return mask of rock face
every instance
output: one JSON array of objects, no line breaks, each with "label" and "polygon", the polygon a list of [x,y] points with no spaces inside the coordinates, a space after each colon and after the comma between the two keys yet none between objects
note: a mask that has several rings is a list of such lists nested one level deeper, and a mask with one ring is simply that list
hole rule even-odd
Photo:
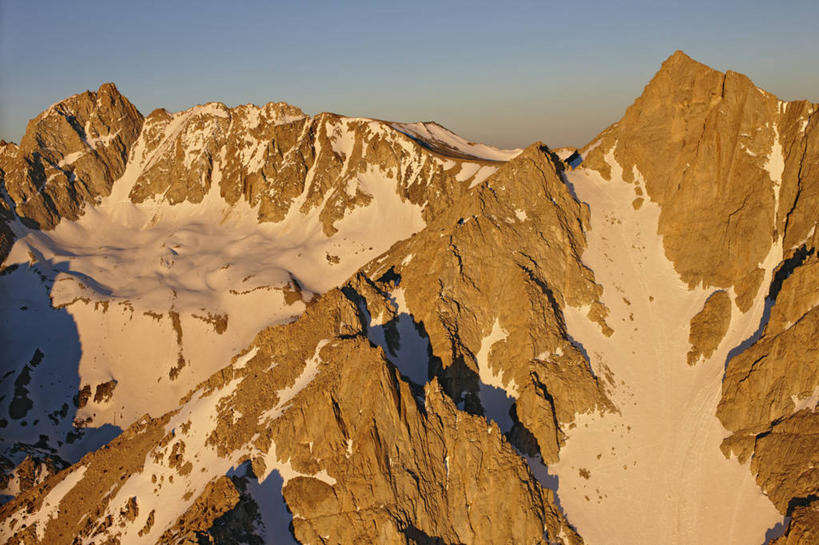
[{"label": "rock face", "polygon": [[366,185],[367,177],[384,171],[396,180],[398,192],[403,199],[423,207],[426,220],[445,208],[472,182],[482,180],[497,167],[490,160],[448,149],[450,159],[441,162],[438,155],[425,152],[421,142],[380,121],[350,118],[327,113],[310,118],[297,108],[283,103],[270,103],[261,108],[251,105],[229,108],[217,102],[174,114],[158,109],[146,118],[142,141],[143,167],[129,193],[131,201],[141,203],[148,199],[161,199],[173,204],[184,202],[200,203],[215,183],[222,198],[231,205],[243,200],[256,210],[260,222],[281,222],[294,205],[302,214],[318,207],[324,232],[329,236],[336,232],[334,224],[355,209],[369,204],[375,197]]},{"label": "rock face", "polygon": [[686,535],[735,535],[746,519],[720,521],[714,534],[703,533],[713,483],[738,483],[735,511],[785,517],[776,545],[815,543],[817,527],[819,358],[819,150],[815,104],[780,101],[737,73],[718,73],[679,52],[670,57],[623,117],[581,150],[583,164],[569,172],[557,152],[537,142],[523,150],[500,150],[468,141],[433,123],[395,123],[323,113],[312,117],[285,103],[230,108],[218,102],[144,117],[110,84],[58,103],[33,120],[19,146],[0,141],[0,274],[2,366],[0,377],[1,538],[10,544],[263,543],[527,544],[686,543]]},{"label": "rock face", "polygon": [[[678,52],[668,59],[621,121],[611,126],[586,148],[586,165],[611,178],[610,158],[622,166],[624,180],[635,184],[636,197],[643,193],[661,207],[657,232],[662,235],[666,254],[683,280],[694,286],[730,289],[739,314],[749,311],[753,301],[767,294],[762,322],[757,333],[729,353],[717,415],[732,435],[723,442],[723,452],[750,463],[759,484],[781,512],[793,518],[788,539],[800,540],[813,515],[804,498],[815,497],[817,440],[814,408],[819,387],[819,351],[815,340],[819,281],[815,273],[817,191],[819,191],[817,105],[804,101],[784,102],[754,86],[746,77],[733,72],[719,73]],[[713,296],[691,323],[691,364],[718,344],[731,320],[732,309],[724,296]]]},{"label": "rock face", "polygon": [[[58,458],[46,456],[38,457],[28,456],[11,471],[0,479],[0,491],[4,495],[11,497],[30,489],[42,483],[45,479],[67,467],[67,464]],[[4,459],[2,461],[3,465],[12,465]]]},{"label": "rock face", "polygon": [[[0,404],[0,424],[4,429],[0,450],[15,466],[33,445],[72,463],[147,412],[156,417],[176,407],[179,398],[218,369],[265,326],[295,319],[313,297],[341,284],[363,264],[424,227],[427,221],[498,169],[497,157],[517,154],[485,146],[472,146],[440,127],[435,134],[452,142],[445,155],[430,151],[423,136],[381,121],[322,114],[312,118],[284,103],[229,108],[214,102],[176,113],[156,110],[145,121],[124,98],[110,99],[115,87],[105,84],[98,93],[83,93],[55,105],[32,122],[21,146],[3,143],[0,165],[5,192],[0,203],[0,253],[9,254],[0,287],[8,304],[1,308],[2,322],[19,324],[19,330],[46,334],[18,335],[10,329],[0,332],[10,379],[0,385],[0,394],[12,402]],[[39,153],[96,189],[89,206],[52,191],[57,185],[28,185],[33,194],[21,197],[19,189],[27,177],[23,150],[40,141]],[[57,227],[45,232],[33,228],[25,202],[72,202],[71,211],[36,212],[37,223]],[[69,116],[84,132],[63,133]],[[41,353],[42,366],[29,364],[33,353]],[[131,118],[140,120],[135,132],[129,125]]]},{"label": "rock face", "polygon": [[44,229],[51,229],[63,218],[76,221],[87,203],[94,203],[110,193],[113,182],[123,173],[130,149],[140,133],[143,121],[142,115],[111,83],[101,85],[96,93],[88,91],[71,97],[51,107],[30,122],[20,145],[4,144],[0,156],[0,169],[5,190],[13,202],[17,215],[28,225]]},{"label": "rock face", "polygon": [[687,356],[689,365],[694,365],[703,357],[708,359],[718,347],[728,330],[730,323],[732,308],[731,297],[725,291],[717,291],[707,299],[701,311],[691,319],[690,326],[689,340],[692,347]]},{"label": "rock face", "polygon": [[[212,521],[238,505],[239,493],[224,473],[247,462],[260,482],[276,470],[286,482],[282,494],[294,516],[293,530],[298,541],[337,543],[368,542],[398,543],[423,542],[434,537],[445,542],[470,543],[542,542],[545,536],[567,543],[581,543],[555,505],[551,492],[542,488],[497,428],[480,417],[461,412],[433,380],[419,398],[366,336],[357,306],[336,290],[319,299],[297,322],[261,331],[247,353],[197,388],[177,410],[156,420],[145,419],[134,425],[107,448],[88,455],[75,466],[16,498],[0,510],[4,533],[15,532],[10,543],[70,543],[78,536],[114,543],[149,542],[178,543],[208,532]],[[59,507],[59,517],[52,519],[49,514]],[[202,428],[203,418],[212,423]]]},{"label": "rock face", "polygon": [[759,266],[780,238],[786,249],[802,243],[815,223],[808,210],[816,210],[818,136],[816,106],[805,101],[783,102],[754,86],[748,78],[734,72],[721,73],[690,59],[680,51],[669,58],[620,121],[606,130],[588,148],[587,165],[605,169],[603,159],[610,152],[623,168],[625,181],[634,182],[644,178],[648,198],[662,206],[658,231],[664,238],[666,252],[681,277],[690,284],[736,289],[740,311],[746,311],[761,285],[764,271]]},{"label": "rock face", "polygon": [[[466,410],[486,415],[514,434],[518,448],[534,455],[541,452],[544,461],[556,461],[564,428],[578,412],[612,409],[586,358],[568,336],[562,310],[566,304],[589,307],[589,314],[605,330],[605,309],[597,299],[600,292],[591,271],[580,262],[588,212],[572,195],[560,176],[559,165],[542,145],[535,143],[423,230],[365,269],[351,286],[371,324],[371,339],[385,349],[405,374],[421,383],[436,375],[451,398],[461,401]],[[402,349],[413,343],[421,350]]]},{"label": "rock face", "polygon": [[12,247],[14,240],[14,235],[8,225],[14,218],[14,205],[5,188],[5,181],[6,173],[13,165],[17,163],[18,151],[18,147],[14,144],[0,140],[0,263],[4,262]]},{"label": "rock face", "polygon": [[[815,411],[819,394],[819,292],[819,260],[816,254],[817,236],[815,230],[813,236],[780,264],[771,286],[768,301],[771,307],[769,320],[763,324],[754,343],[727,363],[722,396],[717,413],[726,428],[734,433],[722,444],[726,454],[733,453],[742,460],[751,459],[751,470],[762,488],[782,512],[793,518],[795,528],[811,525],[799,518],[815,519],[815,507],[805,507],[819,487],[819,413]],[[804,530],[795,530],[794,535],[801,535]]]},{"label": "rock face", "polygon": [[6,222],[0,219],[0,259],[5,259],[10,251],[14,241],[14,235]]},{"label": "rock face", "polygon": [[805,505],[797,505],[792,510],[792,520],[787,529],[785,535],[771,542],[772,545],[807,545],[815,543],[819,540],[819,510],[819,502],[814,501]]}]

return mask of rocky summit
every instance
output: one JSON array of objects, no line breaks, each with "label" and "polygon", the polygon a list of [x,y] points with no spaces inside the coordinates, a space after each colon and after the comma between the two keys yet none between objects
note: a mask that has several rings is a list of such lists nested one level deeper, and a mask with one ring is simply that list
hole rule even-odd
[{"label": "rocky summit", "polygon": [[233,107],[214,102],[173,113],[160,108],[145,116],[110,83],[55,103],[30,122],[20,144],[0,142],[0,539],[8,544],[527,544],[806,545],[819,543],[819,121],[816,103],[780,100],[738,73],[716,71],[679,52],[667,59],[623,117],[578,151],[538,143],[507,151],[468,141],[434,122],[400,123],[323,113],[312,116],[284,102]]}]

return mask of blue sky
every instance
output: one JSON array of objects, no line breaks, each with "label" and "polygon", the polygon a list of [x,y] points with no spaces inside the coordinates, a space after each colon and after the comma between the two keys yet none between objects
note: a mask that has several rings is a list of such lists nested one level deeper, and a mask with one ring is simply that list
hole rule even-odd
[{"label": "blue sky", "polygon": [[19,142],[28,121],[53,102],[111,80],[145,114],[160,106],[173,111],[216,99],[230,105],[285,100],[313,114],[323,111],[401,121],[435,120],[470,139],[515,148],[540,139],[551,146],[582,145],[620,116],[667,57],[678,49],[715,68],[746,73],[758,85],[786,99],[805,98],[819,103],[819,0],[782,2],[724,1],[454,2],[217,2],[87,1],[69,2],[0,0],[0,138]]}]

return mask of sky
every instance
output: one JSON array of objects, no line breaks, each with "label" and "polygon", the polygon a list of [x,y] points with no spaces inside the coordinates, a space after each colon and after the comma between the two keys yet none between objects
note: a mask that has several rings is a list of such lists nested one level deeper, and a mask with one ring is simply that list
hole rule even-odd
[{"label": "sky", "polygon": [[453,2],[269,1],[197,2],[0,0],[0,139],[19,142],[28,120],[61,99],[111,80],[146,115],[159,106],[174,111],[214,100],[230,105],[286,101],[313,115],[324,111],[396,121],[436,121],[469,139],[503,147],[522,147],[539,140],[551,146],[581,146],[622,115],[667,57],[677,49],[714,68],[745,73],[759,86],[785,99],[807,99],[819,103],[819,1],[628,1]]}]

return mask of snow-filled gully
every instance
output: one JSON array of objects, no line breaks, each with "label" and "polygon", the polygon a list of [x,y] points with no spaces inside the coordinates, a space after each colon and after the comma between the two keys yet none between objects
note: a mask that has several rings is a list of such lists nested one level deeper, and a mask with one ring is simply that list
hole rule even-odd
[{"label": "snow-filled gully", "polygon": [[[699,311],[711,291],[700,288],[689,290],[666,258],[657,228],[659,206],[648,201],[636,211],[632,204],[635,186],[621,181],[621,170],[609,153],[614,179],[605,182],[596,172],[580,169],[568,174],[579,198],[590,206],[592,228],[587,234],[589,246],[582,257],[604,288],[603,301],[611,311],[606,321],[616,332],[608,338],[585,315],[584,309],[566,308],[568,332],[586,348],[597,376],[604,377],[606,367],[615,377],[608,391],[620,414],[581,414],[568,431],[568,439],[560,454],[560,461],[548,469],[558,477],[558,492],[563,508],[588,545],[681,545],[719,543],[758,545],[782,517],[756,485],[748,467],[725,458],[718,447],[727,433],[714,414],[720,397],[723,367],[728,351],[755,332],[764,308],[765,289],[760,289],[752,308],[744,315],[733,305],[731,327],[713,357],[692,367],[686,361],[690,318]],[[763,287],[768,285],[779,245],[775,245],[763,266],[767,272]]]}]

